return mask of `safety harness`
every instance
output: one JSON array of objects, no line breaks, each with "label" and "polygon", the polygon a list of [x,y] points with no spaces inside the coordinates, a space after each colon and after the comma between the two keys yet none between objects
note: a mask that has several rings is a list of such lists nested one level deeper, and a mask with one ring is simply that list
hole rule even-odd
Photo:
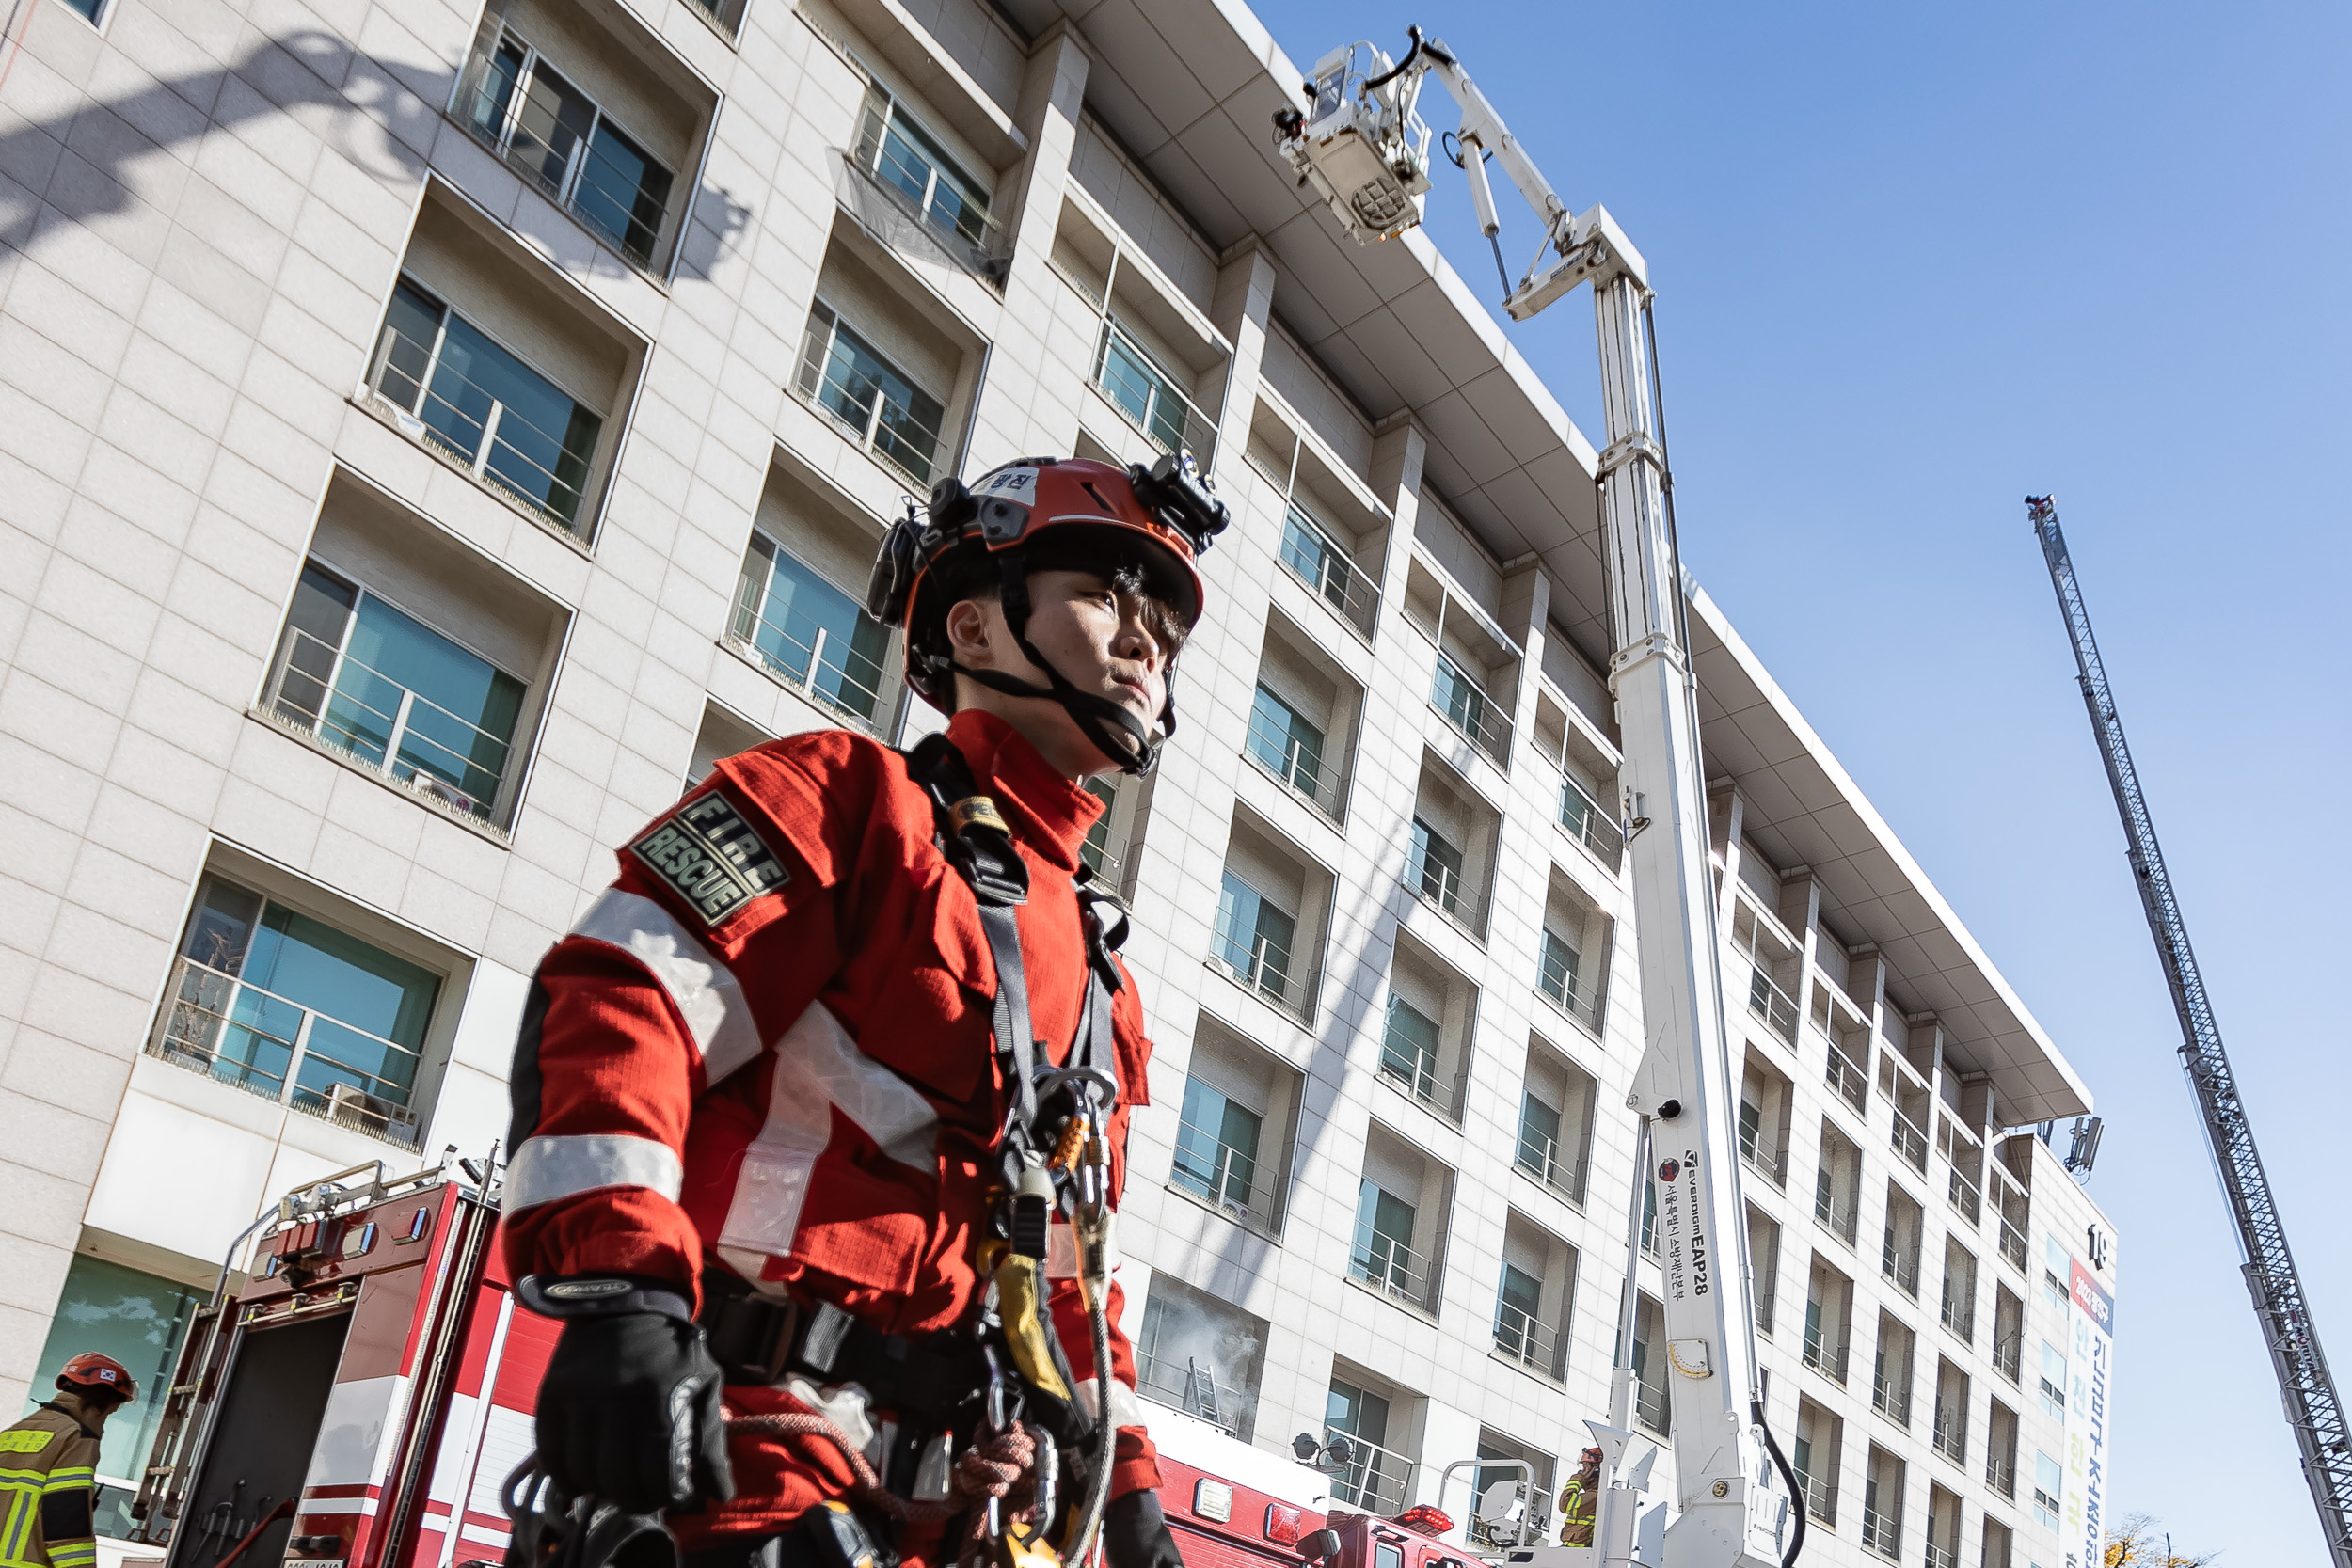
[{"label": "safety harness", "polygon": [[971,890],[996,974],[991,1031],[1008,1095],[994,1233],[982,1242],[975,1265],[988,1283],[970,1330],[917,1338],[882,1333],[827,1302],[808,1307],[765,1294],[722,1269],[706,1272],[701,1323],[728,1382],[773,1386],[795,1373],[820,1386],[854,1382],[866,1391],[870,1406],[898,1415],[897,1439],[882,1461],[879,1491],[928,1504],[952,1496],[946,1452],[951,1434],[978,1428],[1033,1454],[1032,1527],[1005,1519],[995,1497],[986,1498],[987,1535],[1014,1542],[1009,1560],[1034,1561],[1056,1512],[1053,1477],[1075,1469],[1089,1482],[1058,1553],[1073,1562],[1091,1540],[1107,1499],[1115,1429],[1104,1396],[1089,1411],[1048,1317],[1046,1262],[1055,1212],[1070,1219],[1099,1379],[1109,1378],[1107,1289],[1109,1273],[1107,1120],[1120,1094],[1111,998],[1125,983],[1112,956],[1127,935],[1126,907],[1082,864],[1074,874],[1088,951],[1086,995],[1064,1065],[1045,1065],[1034,1030],[1016,912],[1028,899],[1029,873],[993,800],[980,793],[966,759],[944,735],[933,735],[904,754],[909,775],[932,803],[935,846]]}]

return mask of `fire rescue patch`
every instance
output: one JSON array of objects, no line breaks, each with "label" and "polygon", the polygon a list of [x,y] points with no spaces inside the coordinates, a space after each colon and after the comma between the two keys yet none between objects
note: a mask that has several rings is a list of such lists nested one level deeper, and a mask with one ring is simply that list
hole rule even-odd
[{"label": "fire rescue patch", "polygon": [[707,928],[717,927],[752,901],[783,889],[789,880],[787,870],[726,797],[714,791],[688,803],[630,847],[632,852],[688,903]]}]

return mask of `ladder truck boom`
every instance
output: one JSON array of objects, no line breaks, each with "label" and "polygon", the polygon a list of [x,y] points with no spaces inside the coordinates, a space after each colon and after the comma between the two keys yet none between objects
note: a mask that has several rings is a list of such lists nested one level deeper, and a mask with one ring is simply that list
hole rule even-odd
[{"label": "ladder truck boom", "polygon": [[1416,106],[1424,79],[1434,74],[1462,109],[1455,139],[1484,231],[1493,241],[1501,227],[1484,166],[1490,152],[1544,223],[1543,245],[1516,285],[1503,268],[1506,313],[1525,320],[1587,280],[1594,286],[1608,442],[1598,465],[1614,648],[1609,677],[1622,733],[1621,799],[1626,816],[1647,1043],[1629,1097],[1639,1121],[1628,1283],[1609,1420],[1589,1422],[1608,1466],[1592,1546],[1513,1552],[1514,1568],[1573,1568],[1640,1561],[1661,1568],[1661,1555],[1635,1556],[1643,1492],[1659,1449],[1628,1429],[1634,1274],[1644,1193],[1655,1182],[1677,1514],[1663,1534],[1662,1568],[1784,1568],[1801,1547],[1804,1527],[1793,1480],[1764,1422],[1734,1124],[1733,1093],[1685,591],[1674,533],[1645,261],[1600,206],[1573,216],[1449,49],[1411,29],[1412,49],[1400,63],[1365,42],[1331,53],[1306,85],[1308,106],[1276,114],[1278,148],[1360,244],[1391,237],[1420,222],[1431,135]]},{"label": "ladder truck boom", "polygon": [[2073,645],[2080,689],[2124,830],[2130,864],[2183,1033],[2180,1056],[2196,1100],[2241,1252],[2243,1272],[2273,1365],[2334,1568],[2352,1568],[2352,1440],[2308,1307],[2283,1227],[2193,953],[2185,922],[2167,870],[2052,499],[2045,496],[2026,501]]}]

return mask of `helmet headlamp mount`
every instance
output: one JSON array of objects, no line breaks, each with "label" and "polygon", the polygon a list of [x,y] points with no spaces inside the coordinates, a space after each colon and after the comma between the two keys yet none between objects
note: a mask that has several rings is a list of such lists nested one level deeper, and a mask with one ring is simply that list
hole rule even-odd
[{"label": "helmet headlamp mount", "polygon": [[[1194,562],[1230,524],[1230,513],[1188,451],[1123,468],[1085,459],[1026,458],[1000,466],[968,485],[951,476],[934,486],[925,506],[913,501],[882,543],[867,584],[866,610],[877,622],[907,630],[906,681],[919,695],[945,711],[953,711],[955,676],[961,674],[1005,694],[1057,701],[1099,751],[1127,773],[1148,773],[1163,742],[1175,730],[1173,658],[1157,735],[1123,705],[1073,685],[1028,640],[1030,550],[1051,534],[1056,545],[1094,543],[1140,560],[1153,594],[1167,602],[1188,629],[1201,614],[1205,594]],[[930,573],[946,561],[977,557],[994,561],[1004,617],[1021,652],[1048,680],[1044,687],[958,664],[936,644],[947,606],[930,587]]]}]

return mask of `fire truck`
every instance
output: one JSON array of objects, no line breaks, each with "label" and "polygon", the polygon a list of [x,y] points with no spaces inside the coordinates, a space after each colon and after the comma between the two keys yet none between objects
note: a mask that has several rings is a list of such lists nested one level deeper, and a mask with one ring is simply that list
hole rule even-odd
[{"label": "fire truck", "polygon": [[[510,1533],[506,1484],[533,1450],[532,1406],[559,1326],[518,1304],[495,1239],[498,1186],[495,1156],[388,1177],[380,1162],[336,1173],[281,1199],[233,1246],[214,1296],[189,1328],[133,1512],[135,1545],[161,1549],[160,1568],[485,1568],[502,1560]],[[1452,1525],[1426,1509],[1389,1521],[1332,1508],[1333,1474],[1234,1439],[1208,1422],[1155,1408],[1152,1424],[1164,1479],[1163,1500],[1188,1568],[1469,1568],[1470,1552],[1443,1539]]]}]

